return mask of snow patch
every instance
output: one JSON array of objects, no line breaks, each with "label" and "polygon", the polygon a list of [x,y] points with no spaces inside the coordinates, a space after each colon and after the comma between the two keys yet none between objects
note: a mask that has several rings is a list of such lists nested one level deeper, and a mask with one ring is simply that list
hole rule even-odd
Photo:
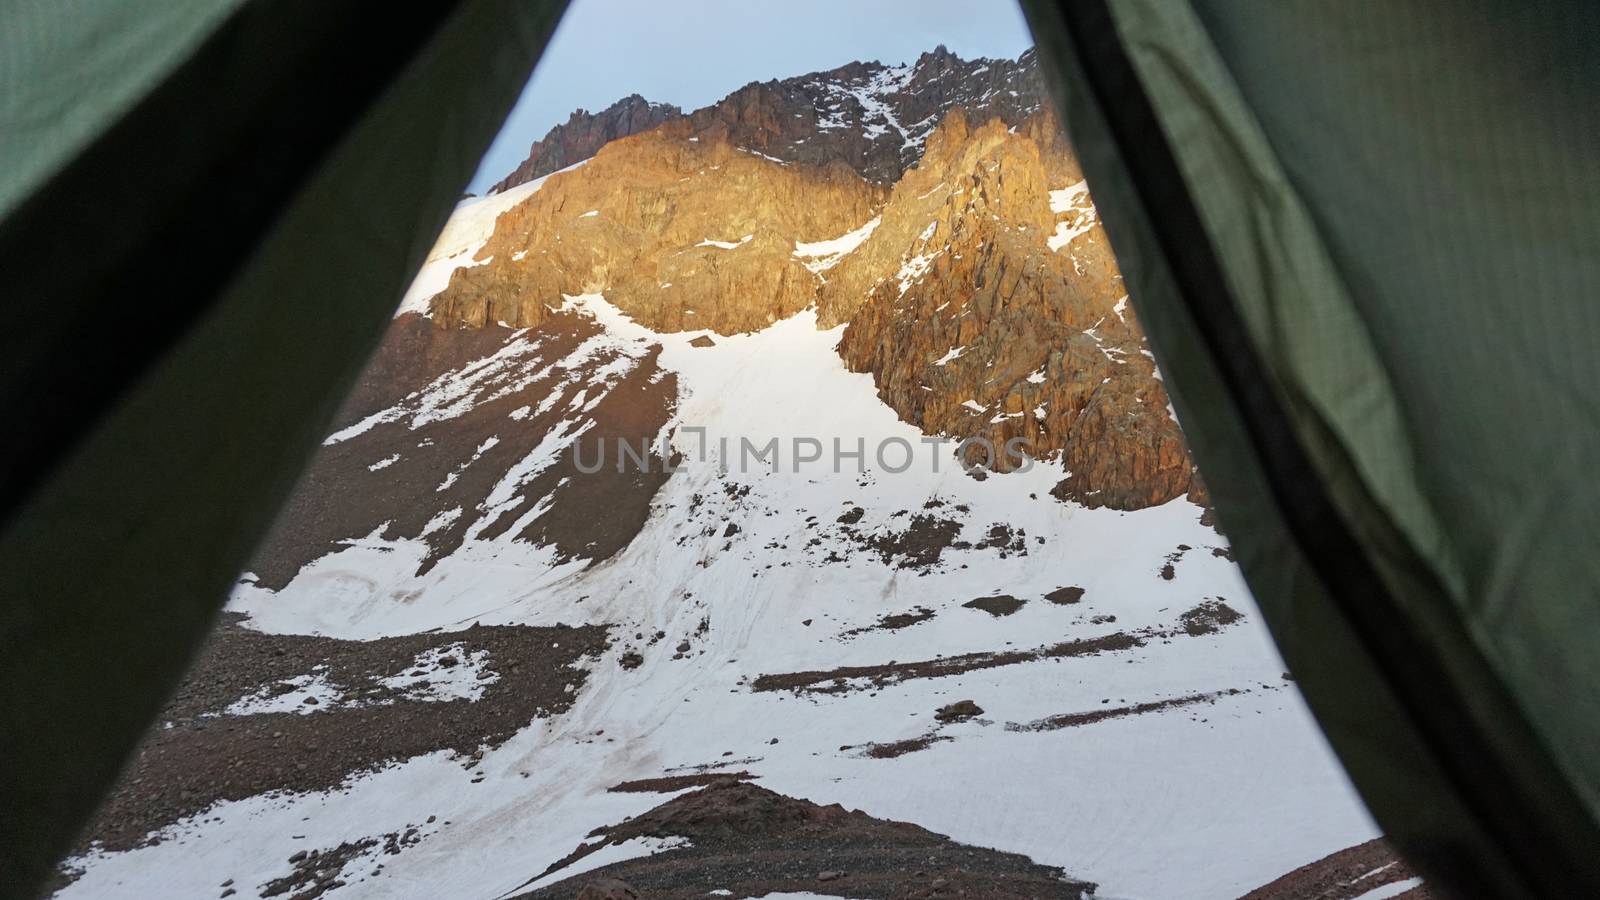
[{"label": "snow patch", "polygon": [[872,219],[860,227],[837,238],[815,242],[796,242],[793,257],[808,259],[804,264],[810,271],[819,273],[831,268],[847,255],[861,245],[875,230],[881,222],[881,216]]}]

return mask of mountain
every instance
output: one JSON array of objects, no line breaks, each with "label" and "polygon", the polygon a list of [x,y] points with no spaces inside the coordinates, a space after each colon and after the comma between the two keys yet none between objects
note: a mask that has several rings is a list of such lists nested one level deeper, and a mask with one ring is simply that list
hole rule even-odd
[{"label": "mountain", "polygon": [[[472,266],[460,267],[429,307],[440,324],[538,326],[566,296],[600,292],[636,321],[658,332],[705,329],[724,334],[756,330],[815,305],[824,326],[848,321],[839,352],[852,370],[871,373],[885,402],[925,432],[988,442],[968,450],[1002,472],[1022,463],[1006,443],[1021,440],[1036,458],[1060,454],[1070,469],[1055,493],[1087,505],[1134,509],[1166,502],[1191,490],[1194,472],[1075,160],[1050,113],[1034,112],[1013,127],[997,116],[980,123],[957,106],[925,137],[925,153],[889,191],[833,160],[820,165],[779,160],[739,145],[721,120],[699,131],[683,120],[606,145],[590,162],[551,177],[530,199],[503,213]],[[924,76],[917,66],[905,81],[943,84],[949,75]]]},{"label": "mountain", "polygon": [[607,112],[542,143],[521,181],[460,205],[192,672],[62,877],[61,896],[744,896],[1221,897],[1290,895],[1305,884],[1410,887],[1339,769],[1272,646],[1224,538],[1215,528],[1076,159],[1040,96],[1032,57],[966,62],[939,48],[904,67],[867,63],[742,88],[707,109],[665,117],[582,150]]},{"label": "mountain", "polygon": [[574,110],[567,122],[554,126],[542,139],[531,145],[528,157],[505,178],[490,188],[490,193],[497,193],[533,180],[589,158],[608,142],[648,130],[681,115],[681,110],[670,104],[653,103],[634,93],[620,100],[596,114],[582,109]]},{"label": "mountain", "polygon": [[595,116],[580,109],[531,148],[529,157],[491,190],[502,191],[589,158],[606,142],[651,129],[667,121],[681,121],[683,132],[692,135],[715,129],[734,145],[783,161],[821,166],[840,161],[874,184],[890,185],[920,158],[924,142],[949,110],[960,107],[976,118],[996,117],[1013,125],[1048,106],[1034,51],[1029,50],[1016,59],[963,60],[941,45],[909,64],[885,65],[879,62],[855,62],[832,70],[747,85],[714,104],[687,114],[668,104],[653,104],[634,94]]}]

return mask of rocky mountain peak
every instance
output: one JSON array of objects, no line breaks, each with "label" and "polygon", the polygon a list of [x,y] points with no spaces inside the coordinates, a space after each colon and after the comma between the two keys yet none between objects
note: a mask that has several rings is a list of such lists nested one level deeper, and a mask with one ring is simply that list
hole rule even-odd
[{"label": "rocky mountain peak", "polygon": [[572,112],[566,122],[555,126],[542,139],[531,145],[528,157],[504,179],[491,188],[491,192],[499,192],[554,172],[591,157],[608,142],[654,128],[663,122],[681,115],[681,110],[672,104],[654,103],[635,93],[622,98],[597,114],[581,108]]},{"label": "rocky mountain peak", "polygon": [[580,161],[600,149],[595,139],[605,134],[610,141],[682,117],[693,134],[720,123],[736,145],[760,151],[782,161],[821,165],[840,161],[873,183],[891,185],[922,156],[923,143],[949,109],[960,106],[976,116],[997,117],[1013,126],[1044,107],[1045,91],[1031,52],[1017,58],[964,60],[941,45],[908,65],[856,61],[833,69],[788,78],[746,84],[716,103],[686,114],[666,104],[651,104],[635,95],[596,115],[579,114],[532,147],[530,158],[493,189],[500,191]]},{"label": "rocky mountain peak", "polygon": [[1022,465],[1023,457],[1006,455],[1007,441],[1017,441],[1031,459],[1061,454],[1072,474],[1058,492],[1085,505],[1135,508],[1164,502],[1191,490],[1192,468],[1139,329],[1128,308],[1120,276],[1083,184],[1063,180],[1078,169],[1048,113],[1012,129],[996,117],[978,123],[954,108],[930,137],[921,163],[897,184],[872,235],[834,271],[828,271],[820,305],[822,323],[848,322],[838,350],[850,368],[872,373],[884,401],[925,432],[986,441],[993,453],[976,444],[968,458],[1002,471]]}]

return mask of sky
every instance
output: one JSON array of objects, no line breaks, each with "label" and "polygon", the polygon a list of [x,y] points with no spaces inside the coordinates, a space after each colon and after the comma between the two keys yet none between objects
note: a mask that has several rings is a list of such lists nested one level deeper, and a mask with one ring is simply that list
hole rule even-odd
[{"label": "sky", "polygon": [[962,57],[1015,57],[1033,43],[1015,0],[573,0],[527,87],[468,188],[477,194],[499,180],[525,158],[530,145],[579,107],[598,112],[630,93],[690,110],[712,103],[745,84],[828,69],[853,61],[908,62],[941,43]]}]

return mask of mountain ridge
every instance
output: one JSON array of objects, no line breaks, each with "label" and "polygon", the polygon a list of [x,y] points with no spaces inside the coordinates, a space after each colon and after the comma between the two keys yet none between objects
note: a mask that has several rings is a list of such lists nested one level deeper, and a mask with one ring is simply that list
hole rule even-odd
[{"label": "mountain ridge", "polygon": [[597,114],[580,109],[531,145],[528,157],[489,191],[496,194],[591,157],[607,142],[652,129],[667,122],[683,120],[692,134],[721,123],[733,143],[790,162],[822,165],[837,159],[872,181],[889,185],[920,157],[921,145],[949,109],[959,105],[975,116],[997,115],[1012,126],[1046,106],[1046,94],[1032,47],[1014,59],[992,58],[962,59],[941,44],[909,63],[857,62],[786,78],[749,82],[716,102],[690,112],[631,93]]}]

